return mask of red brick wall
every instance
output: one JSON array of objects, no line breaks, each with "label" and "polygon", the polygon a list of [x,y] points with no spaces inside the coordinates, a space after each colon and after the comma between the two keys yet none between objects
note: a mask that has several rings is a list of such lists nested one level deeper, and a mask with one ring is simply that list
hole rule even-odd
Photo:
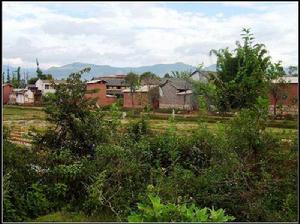
[{"label": "red brick wall", "polygon": [[115,102],[116,102],[116,97],[107,97],[106,94],[106,86],[105,82],[99,82],[97,83],[88,83],[87,86],[87,90],[97,90],[97,92],[93,93],[87,93],[85,96],[88,98],[96,99],[97,97],[97,102],[99,106],[104,106],[109,105]]},{"label": "red brick wall", "polygon": [[[284,85],[283,90],[286,94],[287,98],[283,99],[279,99],[277,102],[277,105],[276,114],[298,114],[298,99],[299,101],[298,94],[298,84],[296,83],[288,83]],[[275,100],[271,93],[270,95],[269,93],[269,100],[270,102],[269,111],[272,115],[274,112],[274,108]],[[277,107],[280,105],[281,105],[281,107]]]},{"label": "red brick wall", "polygon": [[[148,103],[148,96],[147,92],[137,92],[133,93],[133,98],[132,96],[130,92],[125,92],[124,94],[123,107],[126,108],[144,108]],[[133,102],[132,100],[133,99]]]},{"label": "red brick wall", "polygon": [[[284,90],[287,94],[287,98],[286,99],[282,99],[277,102],[277,104],[279,103],[283,105],[289,106],[297,104],[298,100],[298,84],[296,83],[287,83],[284,88]],[[275,101],[274,97],[270,94],[269,93],[269,98],[271,106],[272,105],[274,105]]]},{"label": "red brick wall", "polygon": [[13,89],[14,88],[10,85],[4,85],[3,88],[3,104],[7,104],[9,100],[9,96]]}]

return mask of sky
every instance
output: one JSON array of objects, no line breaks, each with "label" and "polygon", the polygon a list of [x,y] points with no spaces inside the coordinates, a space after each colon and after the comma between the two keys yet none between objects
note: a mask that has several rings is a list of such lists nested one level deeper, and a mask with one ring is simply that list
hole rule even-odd
[{"label": "sky", "polygon": [[236,40],[241,41],[241,28],[250,28],[255,37],[255,42],[265,44],[269,54],[274,62],[281,61],[286,66],[298,64],[298,2],[188,2],[88,2],[2,2],[3,55],[2,63],[6,65],[26,67],[35,67],[37,57],[41,68],[46,68],[78,62],[125,67],[133,67],[156,64],[160,64],[181,62],[195,66],[202,63],[206,66],[216,63],[216,57],[208,55],[211,49],[219,49],[228,47],[234,51]]}]

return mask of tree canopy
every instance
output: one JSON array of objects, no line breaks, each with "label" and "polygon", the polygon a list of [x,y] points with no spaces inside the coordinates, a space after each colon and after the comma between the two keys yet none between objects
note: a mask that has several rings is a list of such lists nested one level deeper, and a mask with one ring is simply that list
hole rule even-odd
[{"label": "tree canopy", "polygon": [[259,96],[266,97],[267,95],[268,83],[273,79],[274,79],[278,69],[282,70],[280,63],[276,66],[270,69],[272,65],[271,58],[268,54],[264,44],[254,44],[254,37],[250,30],[244,28],[241,35],[244,43],[236,42],[236,48],[231,52],[228,48],[217,50],[211,50],[210,53],[216,55],[217,59],[217,75],[213,77],[213,81],[216,86],[219,110],[224,111],[229,111],[233,109],[238,109],[251,107]]}]

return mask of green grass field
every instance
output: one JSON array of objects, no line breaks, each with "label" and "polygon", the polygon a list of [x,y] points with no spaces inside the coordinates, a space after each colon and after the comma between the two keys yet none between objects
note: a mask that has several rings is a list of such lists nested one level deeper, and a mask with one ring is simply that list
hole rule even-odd
[{"label": "green grass field", "polygon": [[[16,141],[19,139],[28,139],[27,133],[31,128],[35,128],[41,130],[46,129],[50,124],[46,120],[46,116],[41,107],[32,107],[12,106],[8,105],[3,107],[3,118],[4,124],[11,129],[12,135],[16,137]],[[282,136],[282,138],[288,139],[293,137],[298,133],[297,125],[297,121],[271,121],[269,126],[267,130],[278,134]],[[177,133],[187,134],[191,133],[196,130],[199,125],[198,118],[187,118],[181,117],[175,122]],[[149,123],[150,129],[156,132],[161,132],[165,131],[168,126],[168,118],[167,114],[162,117],[156,116],[150,116]],[[219,117],[213,116],[209,116],[204,118],[202,122],[208,128],[212,130],[219,128],[222,124],[226,126],[227,119]],[[130,121],[138,119],[137,117],[128,117],[122,120],[122,125],[126,126]],[[284,127],[277,127],[281,125]],[[290,128],[283,128],[288,127]]]}]

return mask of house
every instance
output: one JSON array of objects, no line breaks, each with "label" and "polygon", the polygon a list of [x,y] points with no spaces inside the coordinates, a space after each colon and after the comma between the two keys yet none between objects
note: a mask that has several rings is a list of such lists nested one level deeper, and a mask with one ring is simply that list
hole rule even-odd
[{"label": "house", "polygon": [[27,105],[33,105],[34,103],[34,92],[27,88],[23,89],[13,89],[13,90],[9,96],[9,104]]},{"label": "house", "polygon": [[189,110],[193,109],[192,90],[192,86],[188,81],[176,78],[163,78],[159,86],[159,108],[168,108],[181,109],[185,109]]},{"label": "house", "polygon": [[297,114],[298,112],[298,77],[290,76],[285,76],[272,82],[276,85],[278,85],[278,89],[275,89],[275,93],[270,92],[269,94],[270,108],[269,106],[270,113],[274,113],[274,106],[279,107],[282,109],[278,108],[277,111],[280,112],[292,114]]},{"label": "house", "polygon": [[9,101],[9,96],[13,90],[13,88],[12,84],[8,83],[9,84],[4,84],[2,85],[3,89],[3,104],[7,104]]},{"label": "house", "polygon": [[104,106],[112,104],[116,102],[117,98],[117,97],[113,95],[107,94],[106,83],[106,81],[104,80],[94,80],[87,82],[87,89],[89,92],[85,94],[85,97],[89,99],[93,99],[96,100],[98,106]]},{"label": "house", "polygon": [[196,81],[200,81],[206,83],[207,83],[209,78],[210,72],[206,71],[199,71],[197,70],[193,72],[193,74],[192,72],[190,76],[192,80]]},{"label": "house", "polygon": [[147,104],[153,108],[159,108],[163,109],[167,108],[182,109],[190,110],[194,109],[192,94],[192,87],[190,83],[184,80],[175,78],[165,78],[160,81],[159,85],[144,85],[132,93],[131,94],[130,89],[126,89],[123,91],[124,97],[124,102],[123,106],[126,108],[144,108]]},{"label": "house", "polygon": [[56,85],[65,83],[66,81],[67,80],[46,80],[38,79],[35,84],[35,86],[39,89],[37,90],[41,90],[43,96],[44,95],[48,93],[54,93],[55,91],[55,89],[52,83],[52,81],[54,81],[54,82]]},{"label": "house", "polygon": [[34,96],[34,104],[37,105],[41,104],[42,102],[42,91],[37,88],[39,87],[37,87],[33,84],[28,84],[27,87],[27,89],[31,90],[33,92]]},{"label": "house", "polygon": [[125,83],[125,79],[126,75],[112,75],[114,76],[109,76],[95,77],[91,79],[94,80],[102,80],[106,81],[106,86],[107,94],[117,96],[119,99],[119,97],[123,97],[123,92],[121,92],[129,86]]},{"label": "house", "polygon": [[139,88],[133,92],[131,92],[130,88],[123,90],[124,99],[123,102],[123,107],[126,108],[144,108],[148,105],[154,108],[158,108],[159,103],[158,98],[158,85],[144,85]]}]

